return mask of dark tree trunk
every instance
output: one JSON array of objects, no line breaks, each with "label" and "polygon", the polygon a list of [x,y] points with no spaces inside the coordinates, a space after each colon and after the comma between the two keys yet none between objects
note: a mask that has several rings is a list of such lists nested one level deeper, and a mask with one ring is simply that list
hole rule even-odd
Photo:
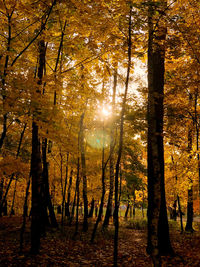
[{"label": "dark tree trunk", "polygon": [[85,153],[84,142],[84,127],[83,122],[85,114],[85,112],[81,115],[80,124],[80,141],[81,159],[82,172],[83,182],[83,193],[84,211],[84,216],[83,227],[83,231],[87,231],[88,229],[88,220],[87,222],[88,216],[88,207],[87,190],[87,184],[86,167]]},{"label": "dark tree trunk", "polygon": [[11,216],[15,214],[14,209],[15,198],[17,185],[17,177],[16,177],[14,189],[13,198],[11,207],[10,216]]},{"label": "dark tree trunk", "polygon": [[[113,198],[114,180],[114,148],[115,144],[114,137],[114,121],[112,120],[110,128],[110,184],[108,201],[107,206],[103,227],[107,227],[109,224],[109,219],[111,215],[112,207],[113,203]],[[112,115],[114,114],[115,104],[115,100],[117,84],[117,67],[114,72],[114,81],[113,86],[112,105]]]},{"label": "dark tree trunk", "polygon": [[[166,36],[166,28],[163,20],[156,18],[155,6],[149,1],[148,27],[149,31],[148,50],[148,114],[147,118],[148,122],[148,241],[147,252],[151,255],[155,266],[161,266],[161,260],[160,255],[172,253],[172,249],[169,237],[169,231],[166,206],[165,197],[164,174],[164,159],[163,136],[163,117],[164,79],[165,67],[164,69],[165,52],[165,48],[164,44]],[[166,8],[167,4],[165,0],[160,7],[160,12]],[[156,25],[153,23],[156,21]]]},{"label": "dark tree trunk", "polygon": [[177,197],[178,207],[180,218],[181,232],[182,234],[184,230],[183,227],[183,221],[182,216],[183,214],[181,209],[180,198],[178,194]]},{"label": "dark tree trunk", "polygon": [[130,206],[130,201],[128,199],[128,203],[125,214],[125,218],[127,219]]},{"label": "dark tree trunk", "polygon": [[[186,224],[185,231],[191,232],[195,231],[193,229],[193,180],[190,178],[188,178],[189,180],[188,198],[187,205],[187,220]],[[190,154],[192,150],[192,146],[193,140],[192,141],[193,130],[193,126],[191,122],[189,123],[188,136],[188,146],[189,162],[192,156]],[[189,105],[191,105],[192,101],[192,96],[193,95],[189,94]]]},{"label": "dark tree trunk", "polygon": [[23,221],[20,233],[20,252],[22,252],[23,246],[23,241],[24,233],[26,225],[26,219],[28,212],[28,199],[30,184],[31,178],[31,174],[30,172],[29,178],[27,184],[25,198],[24,202],[23,215]]},{"label": "dark tree trunk", "polygon": [[13,12],[11,12],[11,15],[7,15],[8,23],[8,30],[7,47],[7,54],[5,58],[4,69],[3,74],[1,78],[2,84],[2,88],[1,92],[3,101],[3,128],[0,140],[0,152],[1,150],[1,149],[7,133],[7,122],[8,116],[7,112],[4,111],[6,99],[6,91],[5,86],[6,78],[8,74],[9,57],[9,53],[11,48],[11,42],[12,38],[11,33],[11,20]]},{"label": "dark tree trunk", "polygon": [[[105,193],[105,174],[106,166],[108,162],[108,160],[105,164],[104,159],[104,145],[105,141],[104,138],[105,138],[103,133],[103,142],[102,157],[102,189],[101,202],[100,204],[98,216],[94,227],[93,230],[91,238],[91,242],[93,242],[95,237],[98,226],[98,225],[100,222],[102,218],[103,212],[104,201]],[[103,131],[104,133],[104,124],[103,126]]]},{"label": "dark tree trunk", "polygon": [[192,187],[188,189],[188,195],[187,210],[187,220],[186,224],[185,231],[191,232],[195,231],[193,229],[193,186],[190,186]]},{"label": "dark tree trunk", "polygon": [[67,200],[66,206],[65,209],[65,216],[70,217],[70,209],[69,211],[70,203],[71,194],[72,180],[73,174],[73,170],[72,168],[70,175],[69,183],[68,187]]},{"label": "dark tree trunk", "polygon": [[36,254],[39,252],[40,244],[40,239],[41,235],[44,230],[44,223],[42,219],[43,211],[43,196],[42,194],[43,188],[40,186],[43,185],[42,172],[42,166],[41,161],[40,148],[38,134],[38,128],[37,124],[33,120],[32,127],[32,157],[31,162],[32,184],[32,206],[31,211],[32,209],[31,224],[31,253]]},{"label": "dark tree trunk", "polygon": [[90,212],[89,210],[88,218],[92,218],[93,217],[94,207],[94,202],[95,204],[94,198],[92,198]]},{"label": "dark tree trunk", "polygon": [[[38,130],[38,126],[35,118],[33,116],[32,129],[32,152],[31,163],[32,185],[32,199],[31,234],[31,254],[38,254],[40,247],[40,240],[41,234],[45,232],[44,211],[45,208],[44,203],[44,184],[42,174],[42,167],[40,147],[40,143]],[[38,78],[38,87],[36,91],[39,97],[41,93],[40,88],[42,84],[43,73],[44,69],[45,61],[45,44],[44,40],[39,40],[39,55]],[[35,113],[34,115],[38,114],[40,108],[36,107]]]},{"label": "dark tree trunk", "polygon": [[[1,204],[2,202],[3,194],[4,180],[5,179],[1,178],[0,187],[0,202]],[[2,207],[0,203],[0,216],[1,218],[2,215]]]},{"label": "dark tree trunk", "polygon": [[68,170],[69,158],[69,154],[68,152],[67,157],[66,170],[66,174],[64,184],[63,192],[62,207],[62,216],[61,223],[63,226],[64,220],[64,216],[65,202],[65,198],[67,185],[68,179]]},{"label": "dark tree trunk", "polygon": [[[74,217],[74,213],[76,202],[77,190],[79,190],[80,176],[79,178],[80,174],[79,176],[80,172],[80,159],[78,155],[77,166],[77,170],[76,185],[74,197],[72,208],[72,209],[69,220],[69,225],[71,225]],[[78,138],[78,149],[79,147],[79,136]]]},{"label": "dark tree trunk", "polygon": [[131,53],[132,43],[131,39],[132,15],[132,6],[130,6],[129,20],[128,37],[128,62],[126,79],[124,96],[122,106],[120,122],[120,127],[119,146],[118,155],[115,170],[115,202],[114,223],[115,227],[114,242],[113,265],[116,267],[118,264],[117,260],[118,256],[118,240],[119,222],[118,213],[119,209],[118,182],[119,184],[118,178],[119,180],[120,163],[122,154],[123,146],[123,141],[124,123],[124,119],[126,103],[128,90],[131,65]]},{"label": "dark tree trunk", "polygon": [[134,189],[133,198],[133,217],[135,217],[135,202],[136,200],[135,191]]},{"label": "dark tree trunk", "polygon": [[[47,151],[47,140],[46,137],[43,141],[42,147],[43,163],[43,179],[45,191],[44,190],[45,196],[45,216],[47,216],[47,207],[49,211],[50,222],[52,227],[58,227],[58,226],[54,210],[52,203],[50,194],[49,189],[49,180],[48,169],[47,155],[46,157]],[[49,224],[48,218],[47,217],[46,223]]]},{"label": "dark tree trunk", "polygon": [[80,181],[79,183],[80,177],[79,178],[80,164],[80,159],[78,156],[77,169],[77,175],[76,186],[77,198],[76,213],[76,222],[75,229],[74,238],[78,233],[79,221],[78,217],[79,219],[78,215],[79,217],[79,199],[80,201],[79,192],[79,185]]}]

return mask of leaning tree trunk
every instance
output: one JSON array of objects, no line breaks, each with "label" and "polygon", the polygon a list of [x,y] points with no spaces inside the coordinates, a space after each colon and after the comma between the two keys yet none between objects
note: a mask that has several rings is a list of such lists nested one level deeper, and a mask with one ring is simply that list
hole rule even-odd
[{"label": "leaning tree trunk", "polygon": [[[167,254],[172,252],[172,249],[169,236],[169,231],[166,206],[165,197],[164,174],[164,158],[163,135],[163,117],[164,111],[163,107],[164,89],[164,76],[165,70],[164,66],[165,56],[165,48],[166,28],[162,17],[158,19],[157,15],[156,8],[151,1],[149,1],[148,26],[149,33],[148,48],[148,112],[147,116],[148,124],[148,240],[147,251],[151,256],[155,266],[160,266],[161,262],[160,254]],[[167,3],[164,0],[160,7],[161,11],[166,8]]]}]

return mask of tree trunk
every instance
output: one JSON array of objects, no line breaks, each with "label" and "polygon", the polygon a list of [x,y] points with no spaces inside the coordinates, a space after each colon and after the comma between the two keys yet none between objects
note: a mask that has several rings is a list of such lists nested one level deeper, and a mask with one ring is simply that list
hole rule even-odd
[{"label": "tree trunk", "polygon": [[17,177],[16,177],[14,189],[13,198],[11,207],[10,216],[15,215],[14,208],[15,199],[17,184]]},{"label": "tree trunk", "polygon": [[[148,26],[149,33],[148,48],[148,113],[147,117],[148,123],[148,240],[147,251],[151,256],[155,266],[160,266],[161,262],[160,255],[172,253],[172,249],[169,237],[169,232],[167,214],[165,197],[164,174],[164,158],[163,135],[163,118],[164,78],[165,68],[164,70],[165,48],[164,44],[166,36],[166,28],[163,20],[156,17],[155,7],[151,1],[149,1]],[[161,10],[166,8],[167,4],[165,0],[160,6]]]},{"label": "tree trunk", "polygon": [[114,222],[115,226],[114,243],[113,264],[115,267],[119,264],[117,263],[118,253],[118,233],[119,223],[118,212],[119,208],[118,189],[118,181],[119,177],[120,165],[121,158],[123,147],[123,141],[124,121],[125,109],[128,90],[129,80],[131,65],[131,52],[132,44],[131,37],[131,33],[132,21],[131,23],[132,17],[132,6],[130,6],[129,20],[128,37],[128,62],[126,79],[124,96],[122,106],[120,121],[120,127],[119,146],[118,155],[115,170],[115,203]]},{"label": "tree trunk", "polygon": [[69,183],[68,187],[67,200],[66,206],[65,209],[65,216],[70,217],[70,209],[69,211],[70,204],[71,190],[72,184],[73,170],[72,168],[70,175]]},{"label": "tree trunk", "polygon": [[13,12],[12,11],[11,15],[7,15],[8,23],[8,30],[7,47],[7,51],[5,59],[3,75],[1,78],[2,84],[2,91],[3,107],[3,128],[0,140],[0,152],[7,133],[7,122],[8,116],[7,112],[4,111],[6,99],[6,91],[5,87],[6,77],[8,74],[9,55],[9,54],[11,47],[11,42],[12,38],[11,31],[11,20]]},{"label": "tree trunk", "polygon": [[62,216],[61,223],[63,226],[64,220],[64,216],[65,202],[65,198],[67,185],[68,179],[68,171],[69,157],[69,153],[67,153],[67,157],[66,170],[66,174],[64,184],[63,192],[62,207]]},{"label": "tree trunk", "polygon": [[[46,155],[47,153],[47,140],[46,137],[43,141],[42,147],[43,161],[43,179],[45,191],[45,213],[47,217],[47,207],[49,211],[50,222],[52,227],[58,227],[58,225],[55,214],[51,199],[50,193],[49,190],[49,173],[48,169],[49,169]],[[47,221],[46,219],[47,224],[47,226],[49,222],[47,218]]]},{"label": "tree trunk", "polygon": [[[115,144],[114,135],[114,123],[113,118],[111,123],[110,130],[110,182],[109,195],[108,199],[107,208],[103,225],[103,227],[107,227],[109,224],[109,219],[111,215],[112,208],[113,202],[114,176],[114,148]],[[115,100],[117,84],[117,67],[114,72],[114,81],[113,86],[112,105],[112,117],[114,114],[115,104]]]},{"label": "tree trunk", "polygon": [[191,232],[195,231],[193,229],[193,187],[191,184],[191,188],[188,189],[188,195],[187,210],[187,220],[186,224],[185,231]]},{"label": "tree trunk", "polygon": [[135,204],[136,198],[135,191],[134,189],[133,196],[133,217],[135,217]]},{"label": "tree trunk", "polygon": [[31,179],[31,174],[30,172],[29,178],[27,184],[25,198],[23,212],[23,221],[20,233],[20,252],[22,252],[23,246],[23,241],[24,233],[26,225],[26,219],[28,211],[28,198],[30,185]]},{"label": "tree trunk", "polygon": [[[40,238],[42,233],[44,233],[45,224],[44,221],[44,186],[42,174],[42,166],[40,148],[40,143],[38,130],[38,126],[35,118],[33,116],[32,129],[32,152],[31,163],[32,185],[32,202],[31,237],[31,254],[38,254],[40,247]],[[39,55],[38,78],[38,87],[36,90],[38,97],[41,93],[40,87],[42,84],[43,73],[45,62],[45,44],[44,40],[39,40]],[[37,114],[39,109],[40,108],[36,107],[35,114]]]},{"label": "tree trunk", "polygon": [[127,219],[130,205],[129,201],[130,202],[128,199],[128,203],[125,214],[125,218]]},{"label": "tree trunk", "polygon": [[77,182],[76,186],[77,198],[76,213],[76,221],[75,230],[74,237],[78,234],[78,230],[79,222],[78,218],[79,214],[79,199],[80,201],[79,192],[79,184],[80,176],[79,178],[80,164],[80,159],[78,156],[77,169]]},{"label": "tree trunk", "polygon": [[93,230],[91,238],[91,242],[93,242],[95,237],[96,232],[98,227],[98,225],[102,218],[103,212],[104,201],[105,193],[105,172],[108,161],[105,164],[104,159],[104,151],[105,147],[104,149],[105,142],[104,137],[105,139],[104,132],[104,124],[103,127],[103,140],[102,157],[102,191],[101,202],[100,204],[98,216]]},{"label": "tree trunk", "polygon": [[82,172],[83,182],[83,193],[84,211],[84,216],[83,227],[83,231],[87,231],[88,229],[88,220],[87,222],[88,214],[88,207],[87,190],[87,184],[86,167],[85,153],[84,142],[84,127],[83,122],[85,114],[85,112],[81,115],[80,124],[80,141],[81,159]]},{"label": "tree trunk", "polygon": [[93,217],[94,207],[94,202],[95,204],[94,198],[92,198],[90,211],[88,215],[88,218],[92,218]]},{"label": "tree trunk", "polygon": [[44,230],[44,223],[42,219],[43,209],[43,197],[42,193],[43,189],[41,185],[43,185],[42,172],[41,158],[39,144],[38,131],[38,127],[35,121],[33,121],[32,126],[32,157],[31,162],[32,184],[32,206],[31,211],[32,209],[31,224],[31,253],[36,254],[39,252],[40,244],[40,238],[41,234]]},{"label": "tree trunk", "polygon": [[[193,229],[193,182],[192,178],[189,177],[189,186],[188,193],[187,210],[187,220],[186,224],[185,231],[191,232],[195,231]],[[189,123],[188,134],[188,146],[189,162],[192,156],[190,154],[192,150],[192,145],[193,139],[192,141],[193,130],[193,126],[191,122]],[[192,96],[193,95],[189,94],[189,105],[191,105],[192,101]]]},{"label": "tree trunk", "polygon": [[[3,207],[7,197],[8,191],[9,193],[10,186],[14,178],[14,172],[11,176],[10,180],[7,186],[4,196],[1,196],[0,203],[0,216],[1,218],[2,207]],[[16,155],[16,159],[18,158],[20,151],[22,143],[22,142],[26,128],[27,124],[26,122],[24,125],[24,127],[21,133],[19,142],[17,151]],[[3,195],[3,183],[2,185],[2,191],[1,191]]]}]

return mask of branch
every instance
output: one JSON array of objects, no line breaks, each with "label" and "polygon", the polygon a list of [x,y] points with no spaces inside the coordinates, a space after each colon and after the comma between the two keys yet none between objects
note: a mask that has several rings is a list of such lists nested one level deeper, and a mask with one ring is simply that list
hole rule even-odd
[{"label": "branch", "polygon": [[23,50],[16,56],[11,65],[12,66],[14,65],[17,60],[31,45],[37,38],[42,32],[44,30],[48,20],[51,12],[53,8],[53,7],[56,3],[56,0],[54,0],[51,7],[50,8],[45,21],[42,25],[41,29],[36,35]]}]

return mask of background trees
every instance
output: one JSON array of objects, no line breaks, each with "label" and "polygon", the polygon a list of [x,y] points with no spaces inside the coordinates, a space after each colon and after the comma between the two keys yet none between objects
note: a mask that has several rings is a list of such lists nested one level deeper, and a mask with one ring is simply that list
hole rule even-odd
[{"label": "background trees", "polygon": [[[115,193],[115,213],[120,205],[119,201],[132,205],[146,206],[146,144],[148,148],[149,238],[149,252],[159,258],[159,254],[171,251],[169,238],[165,198],[164,169],[166,176],[166,190],[167,206],[171,206],[179,197],[181,206],[185,212],[188,203],[188,230],[192,231],[193,209],[199,212],[199,187],[200,183],[199,166],[199,13],[198,1],[193,0],[188,3],[177,1],[168,3],[161,1],[61,1],[0,1],[0,17],[1,21],[0,38],[0,75],[1,79],[0,122],[0,216],[7,208],[10,213],[22,213],[24,199],[28,199],[28,211],[32,207],[32,220],[37,222],[32,234],[38,241],[33,250],[37,253],[42,230],[38,233],[39,228],[48,223],[47,215],[51,215],[51,224],[56,223],[52,206],[62,206],[62,225],[65,220],[65,206],[68,219],[72,224],[76,205],[81,216],[83,210],[85,232],[88,227],[88,205],[92,200],[97,211],[101,200],[102,214],[98,215],[100,223],[103,214],[103,206],[108,205],[103,227],[108,226],[113,208],[113,197]],[[146,49],[148,49],[148,87],[149,95],[147,99],[146,74],[139,66],[147,64]],[[29,197],[31,190],[26,186],[31,174],[32,180],[32,205]],[[148,101],[148,134],[145,116]],[[76,216],[77,224],[80,216]],[[165,224],[165,232],[161,226]],[[117,226],[117,216],[115,222]],[[156,240],[156,244],[151,243]]]}]

